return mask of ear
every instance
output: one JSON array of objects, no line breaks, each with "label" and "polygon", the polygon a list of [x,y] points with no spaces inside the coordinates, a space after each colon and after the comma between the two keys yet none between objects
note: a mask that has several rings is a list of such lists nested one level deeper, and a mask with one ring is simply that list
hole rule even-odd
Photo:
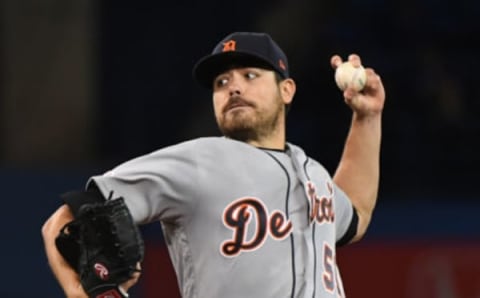
[{"label": "ear", "polygon": [[290,78],[287,78],[280,83],[280,90],[282,98],[284,104],[290,104],[292,101],[296,91],[296,85],[294,80]]}]

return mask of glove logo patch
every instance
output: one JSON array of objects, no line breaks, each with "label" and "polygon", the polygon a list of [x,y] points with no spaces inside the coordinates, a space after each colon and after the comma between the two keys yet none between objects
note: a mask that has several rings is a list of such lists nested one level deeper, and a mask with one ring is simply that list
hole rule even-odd
[{"label": "glove logo patch", "polygon": [[100,279],[104,280],[108,280],[109,278],[109,272],[108,270],[103,264],[99,263],[95,263],[94,266],[95,273]]}]

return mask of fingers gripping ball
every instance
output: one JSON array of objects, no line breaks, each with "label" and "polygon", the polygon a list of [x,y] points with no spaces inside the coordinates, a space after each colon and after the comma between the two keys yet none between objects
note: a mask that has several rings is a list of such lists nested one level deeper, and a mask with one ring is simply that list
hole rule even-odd
[{"label": "fingers gripping ball", "polygon": [[341,64],[336,68],[335,73],[335,80],[337,85],[342,91],[346,89],[350,85],[357,91],[361,91],[364,87],[366,83],[366,73],[364,67],[362,66],[355,67],[352,63],[347,61]]}]

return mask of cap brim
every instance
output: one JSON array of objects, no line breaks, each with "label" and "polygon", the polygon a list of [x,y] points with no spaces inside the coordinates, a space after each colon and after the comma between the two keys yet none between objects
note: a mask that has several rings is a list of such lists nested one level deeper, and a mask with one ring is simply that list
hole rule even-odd
[{"label": "cap brim", "polygon": [[257,67],[275,70],[274,69],[267,60],[257,55],[245,52],[233,51],[229,52],[224,52],[207,56],[199,60],[193,69],[193,75],[196,81],[201,85],[212,90],[213,85],[213,81],[216,76],[232,67]]}]

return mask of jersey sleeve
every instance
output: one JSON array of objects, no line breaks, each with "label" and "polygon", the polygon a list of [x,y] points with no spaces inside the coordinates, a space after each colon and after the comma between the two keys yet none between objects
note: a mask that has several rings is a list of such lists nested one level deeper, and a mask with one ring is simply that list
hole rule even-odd
[{"label": "jersey sleeve", "polygon": [[196,182],[196,164],[194,158],[193,146],[177,145],[162,149],[126,162],[101,175],[91,176],[87,183],[87,189],[94,183],[106,198],[123,197],[135,221],[141,224],[156,220],[173,221],[180,219],[184,214],[190,210]]},{"label": "jersey sleeve", "polygon": [[317,185],[324,185],[326,180],[327,184],[333,187],[334,213],[335,215],[335,241],[337,245],[342,245],[348,243],[356,234],[358,222],[358,217],[351,201],[347,195],[339,186],[335,184],[331,176],[324,166],[314,159],[308,157],[301,148],[289,143],[288,146],[292,153],[292,161],[297,173],[298,177],[304,184],[311,179],[315,181]]},{"label": "jersey sleeve", "polygon": [[337,233],[336,239],[337,243],[337,246],[341,246],[347,244],[356,234],[358,222],[358,217],[355,209],[351,201],[343,190],[334,183],[335,207],[335,221]]}]

